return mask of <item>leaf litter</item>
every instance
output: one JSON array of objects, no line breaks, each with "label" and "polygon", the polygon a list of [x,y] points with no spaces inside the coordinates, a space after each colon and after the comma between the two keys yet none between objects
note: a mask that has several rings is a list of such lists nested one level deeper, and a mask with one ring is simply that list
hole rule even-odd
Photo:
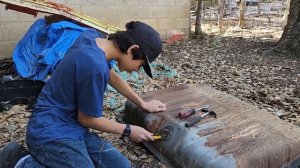
[{"label": "leaf litter", "polygon": [[[182,84],[191,84],[196,83],[208,85],[216,89],[232,95],[242,100],[252,104],[273,114],[285,121],[300,127],[300,58],[296,58],[272,56],[264,56],[264,51],[274,46],[278,40],[278,34],[283,31],[274,31],[270,34],[266,33],[256,34],[260,30],[248,31],[243,33],[219,34],[213,33],[205,35],[201,40],[190,39],[163,46],[163,52],[154,65],[155,79],[148,78],[142,70],[136,74],[123,74],[128,77],[127,81],[136,91],[139,94]],[[0,129],[1,133],[0,142],[0,149],[9,141],[15,140],[26,146],[25,141],[26,125],[31,111],[27,109],[25,105],[16,105],[8,111],[0,113]],[[120,136],[96,131],[101,136],[110,142],[125,155],[132,163],[132,167],[141,168],[166,167],[142,145],[133,142],[128,139],[121,140]],[[104,113],[105,117],[121,122],[126,99],[115,91],[107,91],[104,106]],[[255,31],[256,35],[251,36]],[[248,38],[243,38],[246,34]],[[6,65],[9,61],[5,60]]]}]

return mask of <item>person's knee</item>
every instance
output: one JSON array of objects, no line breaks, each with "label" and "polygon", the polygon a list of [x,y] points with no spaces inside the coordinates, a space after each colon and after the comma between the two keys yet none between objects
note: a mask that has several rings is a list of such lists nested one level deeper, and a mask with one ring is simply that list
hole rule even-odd
[{"label": "person's knee", "polygon": [[[130,161],[121,153],[109,143],[105,143],[104,145],[103,143],[102,149],[101,147],[98,154],[96,154],[94,153],[91,157],[94,162],[95,163],[101,165],[101,166],[107,168],[111,167],[118,168],[127,168],[131,167]],[[97,165],[94,167],[98,167]]]},{"label": "person's knee", "polygon": [[93,161],[95,165],[95,167],[110,167],[123,168],[127,168],[131,167],[131,164],[129,160],[119,151],[115,148],[114,148],[112,144],[106,141],[100,137],[96,134],[91,132],[88,132],[85,136],[85,141],[87,148],[89,154]]},{"label": "person's knee", "polygon": [[126,168],[130,168],[131,167],[131,163],[125,156],[126,160],[125,158],[122,162],[123,167]]},{"label": "person's knee", "polygon": [[125,160],[123,160],[122,163],[119,164],[121,165],[120,168],[130,168],[131,166],[131,164],[129,160],[127,159]]},{"label": "person's knee", "polygon": [[29,148],[32,155],[37,161],[46,167],[58,167],[62,168],[67,167],[94,167],[94,165],[86,150],[84,142],[72,140],[57,140],[46,144],[45,145],[37,146],[28,145],[28,149]]},{"label": "person's knee", "polygon": [[117,155],[115,161],[114,159],[114,163],[113,164],[117,166],[115,167],[122,168],[129,168],[131,167],[131,163],[130,162],[124,155],[119,152],[117,152],[119,153],[115,155]]}]

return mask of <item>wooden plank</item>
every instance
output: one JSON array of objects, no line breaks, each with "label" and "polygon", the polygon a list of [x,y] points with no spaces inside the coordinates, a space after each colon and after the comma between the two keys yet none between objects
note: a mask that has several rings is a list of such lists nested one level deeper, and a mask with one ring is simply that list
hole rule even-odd
[{"label": "wooden plank", "polygon": [[57,3],[46,0],[0,0],[0,3],[7,4],[6,9],[16,10],[16,11],[25,13],[30,14],[34,16],[36,16],[38,12],[39,12],[58,15],[58,16],[62,16],[69,19],[82,24],[86,26],[94,28],[106,34],[114,33],[115,32],[122,29],[107,23],[104,23],[99,20],[84,14],[68,7],[62,4]]}]

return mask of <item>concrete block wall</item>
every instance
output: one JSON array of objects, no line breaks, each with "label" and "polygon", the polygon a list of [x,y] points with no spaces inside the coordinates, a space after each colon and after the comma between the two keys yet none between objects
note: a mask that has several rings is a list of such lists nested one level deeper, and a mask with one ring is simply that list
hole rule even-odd
[{"label": "concrete block wall", "polygon": [[[188,37],[190,30],[189,18],[190,0],[51,0],[54,2],[61,3],[107,23],[123,28],[126,23],[132,20],[138,20],[149,24],[155,28],[160,34],[163,39],[167,39],[169,37],[172,30],[176,30],[185,33],[185,37]],[[23,36],[35,20],[44,16],[45,14],[39,13],[36,19],[31,15],[10,10],[7,11],[4,4],[0,4],[0,59],[6,58],[10,58],[13,50],[16,44]]]}]

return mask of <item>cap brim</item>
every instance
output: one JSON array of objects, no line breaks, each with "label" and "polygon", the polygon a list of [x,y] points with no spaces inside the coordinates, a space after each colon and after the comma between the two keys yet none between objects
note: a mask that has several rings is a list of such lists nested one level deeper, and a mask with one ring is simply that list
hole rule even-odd
[{"label": "cap brim", "polygon": [[149,59],[145,59],[145,65],[144,63],[143,68],[147,75],[151,78],[153,78],[152,75],[152,74],[149,61],[147,60]]}]

